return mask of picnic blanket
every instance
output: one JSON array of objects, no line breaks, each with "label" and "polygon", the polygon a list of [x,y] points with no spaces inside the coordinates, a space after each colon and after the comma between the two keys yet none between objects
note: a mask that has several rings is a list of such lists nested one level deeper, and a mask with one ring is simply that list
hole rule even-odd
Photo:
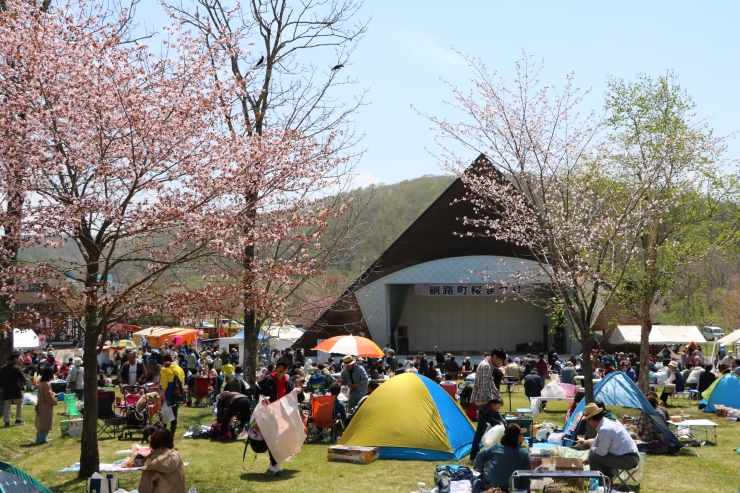
[{"label": "picnic blanket", "polygon": [[[128,461],[128,457],[111,463],[99,463],[99,470],[101,472],[109,473],[116,472],[120,473],[127,472],[140,472],[141,468],[136,467],[132,468],[122,466]],[[80,463],[78,462],[72,465],[57,472],[75,472],[79,473],[80,469]],[[188,466],[191,462],[184,462],[184,466]]]}]

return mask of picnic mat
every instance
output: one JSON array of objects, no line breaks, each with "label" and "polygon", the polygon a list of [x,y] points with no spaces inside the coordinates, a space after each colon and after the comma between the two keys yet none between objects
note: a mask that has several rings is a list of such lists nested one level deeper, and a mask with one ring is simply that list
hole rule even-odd
[{"label": "picnic mat", "polygon": [[[128,461],[128,457],[111,463],[99,463],[99,471],[108,473],[113,472],[140,472],[141,468],[136,467],[132,468],[122,466]],[[78,462],[71,466],[63,469],[57,472],[80,472],[80,463]],[[185,467],[191,463],[189,462],[184,462]]]}]

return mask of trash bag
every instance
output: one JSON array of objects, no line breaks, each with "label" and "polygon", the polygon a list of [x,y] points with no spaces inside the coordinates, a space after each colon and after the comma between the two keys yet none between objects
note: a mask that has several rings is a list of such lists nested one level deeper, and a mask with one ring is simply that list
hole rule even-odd
[{"label": "trash bag", "polygon": [[27,393],[25,393],[23,397],[23,403],[27,405],[36,406],[37,404],[37,396]]},{"label": "trash bag", "polygon": [[489,447],[495,443],[498,443],[504,435],[505,429],[503,425],[500,424],[495,426],[488,428],[483,437],[482,441],[485,448]]},{"label": "trash bag", "polygon": [[541,392],[541,397],[566,397],[566,391],[556,382],[549,382],[544,388]]},{"label": "trash bag", "polygon": [[175,416],[173,411],[170,405],[165,402],[161,409],[161,419],[163,423],[167,424],[175,420]]}]

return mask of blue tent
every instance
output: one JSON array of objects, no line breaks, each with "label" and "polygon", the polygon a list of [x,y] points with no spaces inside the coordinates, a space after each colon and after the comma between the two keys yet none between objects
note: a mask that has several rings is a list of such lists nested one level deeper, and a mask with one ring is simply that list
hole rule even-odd
[{"label": "blue tent", "polygon": [[706,405],[703,412],[716,412],[715,405],[719,404],[732,408],[740,408],[740,376],[733,373],[729,373],[721,376],[716,380],[712,384],[709,388],[702,393],[704,400],[701,402]]},{"label": "blue tent", "polygon": [[[676,451],[684,446],[663,421],[660,416],[632,380],[625,373],[618,371],[609,374],[600,381],[594,389],[594,400],[602,402],[607,406],[612,405],[639,409],[649,415],[659,430],[662,441]],[[575,436],[581,422],[586,403],[584,398],[576,408],[569,419],[565,424],[563,431],[570,436]]]}]

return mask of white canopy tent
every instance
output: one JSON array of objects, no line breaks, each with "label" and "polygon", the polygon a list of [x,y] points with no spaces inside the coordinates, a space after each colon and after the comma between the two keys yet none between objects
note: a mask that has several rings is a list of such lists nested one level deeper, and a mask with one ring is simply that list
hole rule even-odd
[{"label": "white canopy tent", "polygon": [[[291,346],[303,335],[304,331],[292,325],[282,325],[272,324],[268,327],[264,327],[261,331],[260,340],[268,342],[270,351],[277,349],[283,350]],[[229,345],[237,345],[242,346],[244,343],[244,332],[243,330],[233,336],[218,339],[220,348]],[[239,363],[242,364],[243,351],[240,346],[239,355]]]},{"label": "white canopy tent", "polygon": [[28,330],[22,331],[18,329],[13,329],[13,349],[39,349],[39,339],[36,333],[32,330]]},{"label": "white canopy tent", "polygon": [[717,340],[718,345],[736,345],[740,344],[740,329],[738,329],[721,338]]},{"label": "white canopy tent", "polygon": [[[649,344],[654,345],[677,344],[688,344],[691,342],[698,344],[706,344],[707,342],[699,330],[696,326],[680,326],[654,325],[649,336]],[[638,325],[619,325],[611,336],[609,342],[614,345],[625,344],[640,344],[641,340],[641,327]]]}]

